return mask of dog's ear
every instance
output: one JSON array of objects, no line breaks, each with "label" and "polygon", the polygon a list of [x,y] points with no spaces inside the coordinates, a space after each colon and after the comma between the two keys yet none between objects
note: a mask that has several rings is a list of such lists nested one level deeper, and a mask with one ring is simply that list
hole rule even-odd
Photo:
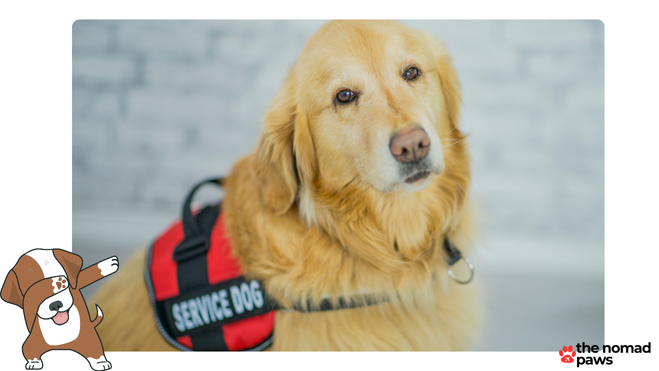
[{"label": "dog's ear", "polygon": [[460,106],[462,102],[460,85],[456,71],[452,65],[452,61],[443,43],[437,40],[433,40],[436,46],[435,50],[436,70],[439,76],[440,84],[444,98],[445,108],[447,111],[449,122],[452,128],[457,128],[460,115]]},{"label": "dog's ear", "polygon": [[0,294],[1,298],[5,301],[9,303],[14,304],[22,308],[23,299],[23,295],[20,290],[17,277],[13,269],[9,271],[9,272],[2,287]]},{"label": "dog's ear", "polygon": [[309,125],[308,116],[302,111],[304,110],[298,108],[296,115],[293,144],[295,160],[299,178],[304,183],[311,183],[315,178],[318,167],[315,146]]},{"label": "dog's ear", "polygon": [[80,272],[83,262],[81,257],[77,255],[67,251],[59,249],[53,249],[53,253],[55,257],[60,263],[64,269],[66,273],[71,287],[74,289],[77,287],[78,276]]},{"label": "dog's ear", "polygon": [[306,115],[297,102],[296,94],[290,73],[286,83],[275,99],[264,119],[264,127],[252,165],[252,169],[259,184],[263,201],[275,214],[282,214],[290,208],[294,201],[298,191],[299,181],[312,177],[316,169],[315,152],[309,129]]}]

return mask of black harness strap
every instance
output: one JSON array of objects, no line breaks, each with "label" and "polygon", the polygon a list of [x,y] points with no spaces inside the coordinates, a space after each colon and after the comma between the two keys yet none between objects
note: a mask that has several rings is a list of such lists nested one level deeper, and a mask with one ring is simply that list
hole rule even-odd
[{"label": "black harness strap", "polygon": [[[199,212],[196,217],[192,215],[191,206],[193,196],[200,187],[208,183],[220,184],[221,179],[215,178],[200,182],[192,189],[184,203],[182,213],[182,223],[184,231],[184,239],[174,250],[173,257],[177,264],[177,278],[180,292],[188,292],[200,287],[208,285],[207,251],[210,247],[210,236],[220,212],[220,205],[206,207]],[[227,350],[221,326],[217,326],[214,332],[202,332],[190,335],[194,350]]]},{"label": "black harness strap", "polygon": [[321,312],[333,310],[351,309],[374,305],[380,304],[388,301],[387,299],[377,298],[372,295],[364,294],[365,295],[354,296],[347,299],[343,297],[339,297],[336,306],[331,299],[324,299],[316,306],[309,300],[305,306],[300,303],[293,303],[291,307],[283,307],[275,300],[268,296],[268,301],[272,310],[291,311],[296,311],[306,313],[317,312]]}]

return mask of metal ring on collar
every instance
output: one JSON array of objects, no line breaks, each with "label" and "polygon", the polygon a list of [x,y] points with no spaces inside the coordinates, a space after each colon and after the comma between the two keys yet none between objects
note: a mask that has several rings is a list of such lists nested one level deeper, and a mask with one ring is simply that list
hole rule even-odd
[{"label": "metal ring on collar", "polygon": [[470,271],[470,275],[468,279],[464,281],[458,279],[455,274],[452,270],[452,266],[448,266],[447,271],[448,274],[452,280],[458,283],[463,284],[468,284],[473,279],[474,273],[474,269],[472,264],[469,259],[462,255],[462,254],[460,255],[461,259],[459,260],[464,260],[465,262],[468,266]]}]

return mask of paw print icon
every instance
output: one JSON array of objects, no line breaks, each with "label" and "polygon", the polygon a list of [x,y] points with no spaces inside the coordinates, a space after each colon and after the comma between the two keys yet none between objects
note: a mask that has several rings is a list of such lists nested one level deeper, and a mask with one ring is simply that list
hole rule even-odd
[{"label": "paw print icon", "polygon": [[559,355],[562,357],[561,360],[564,363],[573,363],[574,361],[574,357],[576,354],[575,350],[574,352],[572,346],[567,347],[563,346],[562,350],[559,350]]}]

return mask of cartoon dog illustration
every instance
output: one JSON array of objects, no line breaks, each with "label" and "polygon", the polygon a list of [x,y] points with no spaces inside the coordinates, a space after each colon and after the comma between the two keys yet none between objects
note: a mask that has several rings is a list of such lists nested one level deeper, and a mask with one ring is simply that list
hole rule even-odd
[{"label": "cartoon dog illustration", "polygon": [[15,266],[9,271],[2,288],[0,297],[7,302],[23,308],[26,325],[30,333],[23,345],[23,355],[27,361],[25,369],[41,369],[43,365],[41,358],[44,353],[56,349],[73,350],[87,359],[93,370],[109,370],[112,364],[105,358],[103,347],[95,328],[101,322],[103,315],[100,307],[96,306],[97,312],[96,320],[91,321],[88,310],[80,290],[94,282],[117,271],[119,266],[117,257],[114,256],[82,270],[82,260],[80,256],[61,249],[34,249],[21,256]]}]

